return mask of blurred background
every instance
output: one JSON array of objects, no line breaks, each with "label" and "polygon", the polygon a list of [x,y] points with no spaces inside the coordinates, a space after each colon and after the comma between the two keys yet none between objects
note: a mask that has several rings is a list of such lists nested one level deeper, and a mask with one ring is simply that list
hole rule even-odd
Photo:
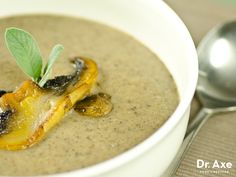
[{"label": "blurred background", "polygon": [[198,43],[206,33],[208,31],[214,26],[219,23],[235,19],[236,21],[236,0],[165,0],[176,12],[182,19],[190,31],[194,40],[195,44],[199,44]]}]

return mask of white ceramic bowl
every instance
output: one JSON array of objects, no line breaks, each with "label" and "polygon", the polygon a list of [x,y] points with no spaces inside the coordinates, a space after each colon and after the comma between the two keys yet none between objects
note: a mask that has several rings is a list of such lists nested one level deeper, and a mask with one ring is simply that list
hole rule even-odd
[{"label": "white ceramic bowl", "polygon": [[187,29],[178,17],[163,1],[157,0],[65,0],[0,0],[0,17],[9,16],[16,14],[37,13],[49,13],[64,14],[83,17],[105,23],[126,32],[130,34],[147,46],[162,59],[165,64],[174,77],[180,94],[180,103],[176,110],[166,123],[150,137],[140,144],[126,152],[112,159],[93,166],[78,170],[49,176],[62,177],[68,176],[75,177],[156,177],[161,176],[172,160],[181,144],[186,130],[189,114],[189,108],[190,102],[193,96],[197,80],[198,71],[197,54],[192,40]]}]

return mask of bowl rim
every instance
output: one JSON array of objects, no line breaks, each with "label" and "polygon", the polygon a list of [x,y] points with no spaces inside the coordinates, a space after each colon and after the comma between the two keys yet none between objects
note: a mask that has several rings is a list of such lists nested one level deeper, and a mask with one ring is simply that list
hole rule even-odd
[{"label": "bowl rim", "polygon": [[175,26],[176,30],[178,30],[185,39],[188,48],[186,52],[189,57],[191,61],[189,65],[189,71],[192,79],[190,81],[187,87],[187,90],[179,104],[174,112],[162,126],[151,135],[137,145],[126,151],[112,158],[91,166],[86,167],[81,169],[65,172],[47,175],[42,176],[49,177],[60,177],[68,175],[75,176],[81,175],[82,176],[90,176],[102,174],[108,172],[125,164],[136,158],[158,143],[168,135],[174,127],[176,127],[178,123],[182,118],[189,106],[193,97],[197,83],[198,77],[198,59],[196,49],[190,34],[187,28],[182,21],[174,11],[164,2],[160,0],[159,1],[155,0],[150,0],[145,2],[147,3],[149,2],[157,6],[161,6],[160,10],[162,14],[165,14],[167,18],[171,18]]}]

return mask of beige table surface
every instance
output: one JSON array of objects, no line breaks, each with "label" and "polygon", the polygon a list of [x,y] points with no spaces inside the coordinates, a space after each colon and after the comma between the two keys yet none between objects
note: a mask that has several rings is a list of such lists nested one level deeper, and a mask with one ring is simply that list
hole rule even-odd
[{"label": "beige table surface", "polygon": [[[200,131],[177,171],[176,176],[181,177],[236,177],[236,112],[232,112],[230,113],[213,116]],[[220,23],[236,19],[236,0],[165,0],[176,12],[182,19],[188,28],[195,42],[196,46],[203,37],[211,28]],[[228,169],[220,168],[222,169],[215,168],[201,169],[197,168],[197,159],[201,159],[210,162],[211,165],[216,160],[223,162],[228,162],[232,163],[232,168]],[[200,108],[200,104],[195,97],[192,103],[191,118],[193,117]]]}]

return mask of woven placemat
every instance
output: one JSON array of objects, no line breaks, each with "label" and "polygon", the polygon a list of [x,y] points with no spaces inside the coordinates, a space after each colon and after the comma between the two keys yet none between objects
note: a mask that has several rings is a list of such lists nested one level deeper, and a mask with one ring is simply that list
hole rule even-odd
[{"label": "woven placemat", "polygon": [[[231,113],[223,114],[212,116],[202,128],[198,134],[190,148],[186,154],[180,166],[177,171],[176,176],[179,177],[200,177],[204,176],[211,177],[222,177],[229,176],[236,177],[236,116],[236,111]],[[208,167],[203,167],[203,162],[207,162],[210,164],[206,166]],[[198,165],[196,164],[198,160]]]}]

